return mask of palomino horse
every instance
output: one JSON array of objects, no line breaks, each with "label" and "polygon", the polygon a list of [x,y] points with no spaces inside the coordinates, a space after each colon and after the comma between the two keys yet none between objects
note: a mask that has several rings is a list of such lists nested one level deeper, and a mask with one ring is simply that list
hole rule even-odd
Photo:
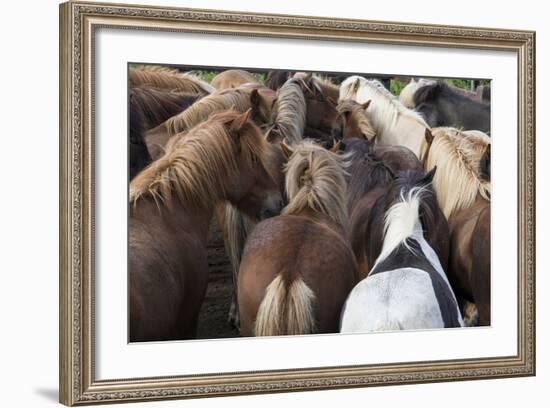
[{"label": "palomino horse", "polygon": [[238,280],[238,298],[241,321],[241,333],[246,336],[285,335],[337,332],[341,308],[349,292],[357,280],[357,266],[346,236],[347,216],[345,165],[343,158],[309,141],[305,141],[290,148],[283,144],[284,149],[290,156],[286,171],[286,188],[289,200],[281,215],[259,223],[249,235],[243,254]]},{"label": "palomino horse", "polygon": [[420,172],[407,172],[395,180],[385,200],[385,215],[380,221],[383,225],[383,241],[382,250],[368,276],[356,285],[347,299],[342,313],[341,332],[363,332],[461,327],[463,323],[456,299],[443,269],[436,254],[424,237],[425,220],[421,216],[422,208],[432,206],[424,201],[434,194],[428,187],[433,177],[433,171],[428,173]]},{"label": "palomino horse", "polygon": [[206,95],[212,93],[215,89],[208,83],[189,73],[182,73],[172,70],[155,70],[136,68],[129,68],[129,87],[144,86],[148,86],[168,90],[176,90],[176,91]]},{"label": "palomino horse", "polygon": [[366,112],[370,122],[376,134],[376,143],[384,145],[399,145],[407,147],[414,152],[419,159],[423,160],[428,146],[425,139],[425,132],[429,127],[419,114],[407,108],[382,85],[379,81],[366,79],[358,76],[351,76],[340,85],[340,101],[347,99],[353,99],[361,104],[371,101]]},{"label": "palomino horse", "polygon": [[145,136],[145,140],[153,161],[162,155],[164,147],[170,138],[177,133],[184,132],[196,125],[208,119],[213,113],[222,112],[232,108],[242,112],[252,108],[252,119],[259,125],[267,122],[271,115],[271,101],[266,101],[260,93],[258,89],[248,88],[229,89],[215,92],[199,100],[183,112],[170,118],[155,128],[148,131]]},{"label": "palomino horse", "polygon": [[249,120],[250,111],[242,113],[232,110],[215,115],[192,129],[184,136],[174,138],[168,145],[165,154],[140,173],[130,185],[129,254],[129,273],[130,341],[144,341],[192,338],[195,334],[198,314],[205,292],[208,279],[208,267],[206,249],[206,239],[214,207],[219,201],[228,200],[245,213],[256,217],[264,213],[278,213],[281,203],[281,195],[278,187],[266,169],[271,149],[258,127]]},{"label": "palomino horse", "polygon": [[[350,177],[348,185],[350,217],[350,238],[359,266],[362,277],[366,276],[382,249],[383,231],[381,227],[384,214],[384,205],[393,181],[399,174],[408,171],[422,171],[422,164],[409,149],[399,146],[384,146],[378,145],[371,148],[365,139],[354,138],[345,140],[345,152],[351,155]],[[425,238],[430,246],[435,250],[444,269],[446,269],[448,263],[449,241],[449,234],[446,220],[438,206],[434,194],[425,197],[421,214],[421,218],[425,227]]]},{"label": "palomino horse", "polygon": [[464,95],[463,91],[448,85],[441,81],[436,83],[430,84],[421,87],[415,92],[413,97],[416,111],[423,115],[429,125],[433,127],[447,126],[468,129],[476,129],[486,133],[490,133],[490,104],[485,102],[474,100],[472,96],[468,96]]},{"label": "palomino horse", "polygon": [[[490,138],[478,131],[463,132],[452,128],[435,128],[433,132],[433,139],[425,164],[427,169],[437,166],[437,172],[433,184],[438,196],[439,203],[449,221],[450,243],[449,278],[460,301],[474,302],[478,308],[479,325],[490,325],[490,160]],[[467,321],[467,325],[474,324],[475,318]]]},{"label": "palomino horse", "polygon": [[211,81],[211,85],[218,90],[228,89],[233,88],[237,88],[246,83],[251,83],[260,85],[259,81],[254,75],[247,71],[239,69],[229,69],[231,70],[226,70],[216,75]]},{"label": "palomino horse", "polygon": [[145,132],[184,110],[198,99],[201,95],[165,91],[147,87],[135,87],[130,89],[129,102],[130,108],[129,117],[130,139],[129,159],[130,165],[130,180],[133,179],[138,172],[151,162],[151,157],[144,139]]}]

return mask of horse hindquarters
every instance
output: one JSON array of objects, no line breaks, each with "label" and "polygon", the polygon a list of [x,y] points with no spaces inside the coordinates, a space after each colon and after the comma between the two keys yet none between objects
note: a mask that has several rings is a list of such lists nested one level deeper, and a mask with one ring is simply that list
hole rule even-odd
[{"label": "horse hindquarters", "polygon": [[491,265],[490,258],[491,254],[490,245],[490,206],[487,206],[480,215],[477,222],[472,243],[472,254],[473,252],[471,279],[472,291],[476,306],[478,310],[479,318],[478,324],[481,326],[487,326],[491,324]]},{"label": "horse hindquarters", "polygon": [[291,282],[286,281],[284,275],[278,275],[270,284],[267,288],[264,298],[261,303],[257,314],[254,329],[255,336],[295,335],[304,334],[310,334],[315,332],[315,319],[313,309],[313,303],[315,296],[313,292],[300,277]]}]

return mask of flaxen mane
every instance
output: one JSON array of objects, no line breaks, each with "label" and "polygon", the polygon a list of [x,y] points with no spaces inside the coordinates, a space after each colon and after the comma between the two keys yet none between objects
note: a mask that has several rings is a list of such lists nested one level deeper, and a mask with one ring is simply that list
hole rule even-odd
[{"label": "flaxen mane", "polygon": [[430,128],[423,118],[416,112],[407,108],[377,80],[366,80],[365,78],[357,76],[353,76],[346,79],[342,84],[340,88],[340,100],[349,99],[353,99],[360,103],[364,103],[371,100],[368,110],[371,122],[376,132],[380,134],[385,132],[394,126],[401,115],[411,118],[426,128]]},{"label": "flaxen mane", "polygon": [[316,212],[322,213],[347,230],[348,221],[347,198],[345,171],[347,164],[345,156],[340,156],[328,151],[311,141],[306,140],[296,146],[286,166],[285,188],[288,195],[289,203],[283,210],[281,214],[297,214],[306,209],[310,209]]},{"label": "flaxen mane", "polygon": [[168,206],[174,196],[182,203],[201,206],[209,203],[213,204],[219,196],[224,196],[227,190],[233,188],[231,181],[237,179],[239,166],[243,163],[251,167],[257,162],[265,163],[267,151],[267,144],[257,126],[248,121],[239,132],[240,136],[236,139],[226,125],[243,113],[231,110],[213,116],[207,121],[200,124],[187,133],[176,136],[167,146],[166,153],[137,175],[130,185],[130,202],[136,203],[140,198],[150,196],[157,204],[161,202]]},{"label": "flaxen mane", "polygon": [[228,89],[214,92],[198,101],[181,113],[171,118],[165,122],[165,126],[169,134],[173,135],[190,129],[198,124],[207,120],[213,113],[217,113],[232,108],[240,112],[244,112],[251,107],[250,92],[238,89]]},{"label": "flaxen mane", "polygon": [[369,120],[364,107],[362,105],[351,99],[347,99],[340,102],[337,107],[337,111],[339,115],[344,115],[348,113],[350,114],[350,120],[355,120],[362,134],[366,136],[369,141],[373,139],[377,135]]},{"label": "flaxen mane", "polygon": [[435,81],[427,79],[422,78],[418,80],[413,79],[403,88],[399,96],[400,102],[406,107],[413,110],[416,106],[414,99],[414,95],[418,89],[426,85],[429,85],[435,83]]},{"label": "flaxen mane", "polygon": [[211,85],[195,76],[187,73],[179,73],[168,72],[161,70],[156,70],[152,71],[148,69],[145,70],[136,68],[129,69],[129,81],[130,87],[133,87],[145,85],[158,88],[170,90],[175,90],[183,92],[202,94],[209,94],[215,90]]},{"label": "flaxen mane", "polygon": [[473,204],[478,194],[490,201],[490,182],[481,178],[479,172],[479,164],[482,156],[490,141],[488,137],[481,136],[478,131],[462,132],[453,128],[436,128],[432,131],[434,138],[427,157],[426,168],[430,169],[437,166],[437,170],[433,182],[440,206],[447,219],[456,211],[466,208]]},{"label": "flaxen mane", "polygon": [[287,140],[291,145],[298,143],[302,140],[306,122],[306,115],[307,109],[306,100],[302,89],[299,80],[294,79],[290,79],[278,90],[277,95],[275,117],[267,133],[268,140]]}]

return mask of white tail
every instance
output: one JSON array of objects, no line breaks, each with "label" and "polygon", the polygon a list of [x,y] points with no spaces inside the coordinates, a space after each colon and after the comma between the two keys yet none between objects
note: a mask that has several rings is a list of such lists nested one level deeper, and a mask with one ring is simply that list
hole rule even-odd
[{"label": "white tail", "polygon": [[306,334],[313,333],[315,329],[315,321],[313,313],[313,301],[315,296],[312,290],[307,286],[303,280],[299,278],[288,284],[282,276],[278,275],[268,286],[264,297],[258,311],[255,324],[255,336],[291,335]]}]

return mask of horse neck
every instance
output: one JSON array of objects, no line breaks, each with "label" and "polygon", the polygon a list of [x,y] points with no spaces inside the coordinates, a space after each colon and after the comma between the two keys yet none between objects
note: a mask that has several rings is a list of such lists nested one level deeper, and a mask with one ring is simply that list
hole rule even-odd
[{"label": "horse neck", "polygon": [[425,135],[426,127],[422,124],[414,119],[401,114],[400,113],[394,126],[376,138],[381,144],[396,145],[400,145],[408,148],[416,155],[418,159],[422,161],[424,154],[425,156],[426,144]]}]

